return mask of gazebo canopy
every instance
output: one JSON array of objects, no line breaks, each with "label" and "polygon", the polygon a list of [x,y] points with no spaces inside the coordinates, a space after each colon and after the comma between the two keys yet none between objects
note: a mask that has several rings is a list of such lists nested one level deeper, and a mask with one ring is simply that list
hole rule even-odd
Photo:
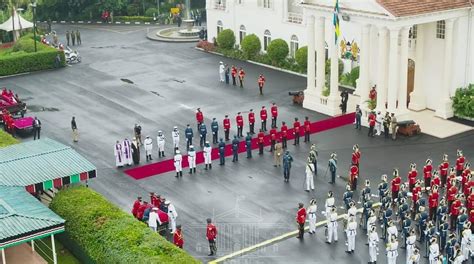
[{"label": "gazebo canopy", "polygon": [[0,30],[4,30],[8,32],[15,30],[15,31],[24,29],[31,28],[33,27],[33,23],[26,20],[22,17],[14,10],[14,15],[10,17],[7,21],[0,25]]}]

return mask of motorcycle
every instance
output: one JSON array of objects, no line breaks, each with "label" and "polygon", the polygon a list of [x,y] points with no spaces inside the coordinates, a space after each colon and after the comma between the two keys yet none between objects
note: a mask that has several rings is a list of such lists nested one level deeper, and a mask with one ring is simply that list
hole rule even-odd
[{"label": "motorcycle", "polygon": [[65,56],[67,64],[73,64],[81,62],[81,57],[78,51],[70,49],[68,46],[64,51]]}]

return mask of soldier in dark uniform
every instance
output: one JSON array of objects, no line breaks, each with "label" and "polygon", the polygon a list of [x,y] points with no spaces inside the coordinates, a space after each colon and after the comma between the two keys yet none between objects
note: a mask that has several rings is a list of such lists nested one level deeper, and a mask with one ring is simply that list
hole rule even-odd
[{"label": "soldier in dark uniform", "polygon": [[211,124],[211,129],[213,136],[213,144],[217,144],[218,142],[218,134],[219,126],[217,121],[216,118],[213,118],[213,120]]},{"label": "soldier in dark uniform", "polygon": [[69,31],[66,31],[66,34],[67,46],[70,46],[70,35]]},{"label": "soldier in dark uniform", "polygon": [[420,239],[419,242],[424,242],[425,236],[425,231],[427,227],[428,215],[425,211],[425,208],[422,206],[420,206],[419,210],[421,211],[416,215],[415,220],[416,222],[417,220],[417,227],[420,235]]},{"label": "soldier in dark uniform", "polygon": [[72,29],[71,34],[71,38],[73,47],[75,44],[75,40],[76,38],[75,33]]},{"label": "soldier in dark uniform", "polygon": [[232,147],[233,157],[232,162],[236,162],[238,161],[238,157],[239,143],[240,143],[237,136],[238,135],[234,135],[234,138],[232,142]]},{"label": "soldier in dark uniform", "polygon": [[398,208],[398,212],[397,214],[401,223],[405,220],[406,216],[409,215],[409,205],[407,203],[405,198],[401,198],[403,199],[401,200]]},{"label": "soldier in dark uniform", "polygon": [[445,213],[442,217],[443,218],[439,218],[439,225],[438,230],[440,238],[440,246],[441,250],[444,250],[446,246],[448,235],[449,228],[448,217]]},{"label": "soldier in dark uniform", "polygon": [[383,222],[383,214],[391,205],[391,199],[388,195],[388,191],[386,191],[382,198],[379,213],[378,218],[380,222]]},{"label": "soldier in dark uniform", "polygon": [[200,134],[200,145],[201,149],[203,147],[205,142],[206,142],[207,133],[207,129],[205,124],[203,122],[200,126],[199,130]]},{"label": "soldier in dark uniform", "polygon": [[428,257],[429,247],[429,242],[430,242],[432,238],[436,236],[436,230],[435,226],[432,221],[429,221],[427,225],[426,234],[427,238],[425,244],[425,251],[426,249],[425,257]]},{"label": "soldier in dark uniform", "polygon": [[461,208],[459,216],[457,218],[456,223],[457,229],[456,227],[458,237],[461,237],[461,234],[464,229],[464,226],[465,224],[468,220],[468,216],[466,212],[466,208],[464,207],[462,208]]},{"label": "soldier in dark uniform", "polygon": [[455,247],[457,243],[457,241],[455,233],[450,233],[449,235],[449,239],[446,244],[446,254],[448,259],[448,263],[452,263],[452,259],[453,261],[455,257]]},{"label": "soldier in dark uniform", "polygon": [[392,209],[389,205],[385,210],[383,216],[383,238],[386,242],[387,240],[387,233],[388,225],[391,220],[393,213]]},{"label": "soldier in dark uniform", "polygon": [[315,144],[312,144],[311,149],[310,147],[309,157],[311,162],[314,166],[314,172],[316,176],[317,174],[317,162],[318,152]]},{"label": "soldier in dark uniform", "polygon": [[361,194],[362,201],[365,203],[369,198],[370,200],[371,190],[370,185],[370,181],[368,180],[366,180],[365,187],[362,189]]},{"label": "soldier in dark uniform", "polygon": [[224,165],[225,163],[225,145],[226,147],[225,143],[221,137],[220,140],[220,141],[218,146],[220,162],[220,165]]},{"label": "soldier in dark uniform", "polygon": [[353,200],[353,191],[351,189],[350,184],[346,185],[346,190],[343,195],[343,201],[345,205],[347,211],[350,207],[350,204]]},{"label": "soldier in dark uniform", "polygon": [[284,174],[284,178],[285,182],[289,182],[290,173],[291,167],[291,163],[293,162],[293,158],[290,154],[289,151],[286,151],[283,157],[283,162]]},{"label": "soldier in dark uniform", "polygon": [[336,153],[332,153],[330,157],[330,159],[328,163],[329,170],[331,173],[331,181],[328,183],[334,184],[335,182],[336,175],[337,169],[337,157]]},{"label": "soldier in dark uniform", "polygon": [[247,158],[252,158],[252,140],[251,133],[249,132],[247,132],[247,135],[245,139],[246,145]]},{"label": "soldier in dark uniform", "polygon": [[402,222],[402,229],[404,236],[404,243],[405,249],[407,246],[407,239],[409,235],[410,237],[411,222],[411,218],[410,220],[409,216],[407,212],[404,216],[404,220]]},{"label": "soldier in dark uniform", "polygon": [[363,229],[366,230],[367,230],[367,223],[369,216],[369,214],[372,208],[373,204],[373,203],[370,198],[370,195],[369,198],[363,205]]},{"label": "soldier in dark uniform", "polygon": [[191,127],[190,128],[190,124],[187,124],[187,126],[185,130],[186,146],[187,151],[189,150],[189,146],[194,144],[192,144],[193,135],[193,131]]},{"label": "soldier in dark uniform", "polygon": [[80,45],[82,44],[80,32],[79,30],[76,30],[76,36],[77,44]]},{"label": "soldier in dark uniform", "polygon": [[445,215],[447,219],[448,209],[448,208],[446,204],[446,201],[443,197],[440,202],[438,208],[437,206],[436,217],[437,221],[436,222],[437,227],[439,227],[442,223],[441,219],[444,219]]},{"label": "soldier in dark uniform", "polygon": [[381,176],[381,182],[378,186],[379,196],[379,201],[383,201],[382,200],[384,197],[388,188],[387,175],[385,174]]}]

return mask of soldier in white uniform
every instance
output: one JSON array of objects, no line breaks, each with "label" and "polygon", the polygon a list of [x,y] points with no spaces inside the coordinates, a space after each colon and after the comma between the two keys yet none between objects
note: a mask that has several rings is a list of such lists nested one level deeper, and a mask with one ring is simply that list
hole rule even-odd
[{"label": "soldier in white uniform", "polygon": [[311,199],[309,203],[310,205],[307,210],[307,215],[309,222],[309,234],[315,234],[316,229],[316,225],[317,217],[316,218],[317,206],[316,201],[315,199]]},{"label": "soldier in white uniform", "polygon": [[196,152],[193,145],[190,145],[189,148],[188,155],[188,159],[189,169],[190,167],[189,173],[192,174],[193,172],[196,173]]},{"label": "soldier in white uniform", "polygon": [[146,159],[146,161],[152,160],[152,154],[153,142],[150,136],[146,136],[145,140],[144,140]]},{"label": "soldier in white uniform", "polygon": [[122,167],[124,163],[123,152],[122,144],[117,140],[115,145],[114,148],[114,154],[116,161],[116,167]]},{"label": "soldier in white uniform", "polygon": [[384,118],[381,112],[379,111],[378,110],[376,117],[376,132],[377,130],[376,135],[379,136],[380,136],[383,131],[382,130],[383,118]]},{"label": "soldier in white uniform", "polygon": [[397,263],[398,251],[398,242],[396,237],[395,236],[391,236],[390,238],[390,242],[388,243],[386,248],[388,264],[395,264]]},{"label": "soldier in white uniform", "polygon": [[325,202],[325,209],[326,217],[329,223],[329,217],[332,210],[335,206],[335,199],[334,199],[332,191],[329,191],[328,193],[328,197]]},{"label": "soldier in white uniform", "polygon": [[126,164],[129,166],[133,165],[132,164],[132,150],[131,141],[126,138],[125,138],[123,142],[122,141],[122,146],[124,154],[124,164]]},{"label": "soldier in white uniform", "polygon": [[414,248],[413,253],[409,257],[407,261],[407,264],[419,264],[421,257],[420,252],[418,248]]},{"label": "soldier in white uniform", "polygon": [[379,239],[378,234],[376,231],[376,227],[374,224],[370,229],[368,237],[369,247],[369,254],[370,260],[369,258],[369,263],[374,264],[376,264],[378,252],[378,247]]},{"label": "soldier in white uniform", "polygon": [[165,141],[165,137],[162,131],[160,130],[159,129],[157,138],[158,152],[158,156],[161,157],[165,157],[164,151]]},{"label": "soldier in white uniform", "polygon": [[203,153],[205,165],[205,170],[212,169],[212,155],[211,157],[212,152],[212,148],[210,145],[209,141],[206,141],[203,149]]},{"label": "soldier in white uniform", "polygon": [[454,261],[453,260],[452,264],[462,264],[464,260],[464,257],[460,248],[458,247],[457,249],[456,247],[456,251]]},{"label": "soldier in white uniform", "polygon": [[176,150],[176,153],[174,157],[174,164],[176,172],[176,177],[182,177],[182,156],[179,150]]},{"label": "soldier in white uniform", "polygon": [[387,229],[387,233],[388,237],[396,236],[394,237],[397,238],[398,236],[398,231],[396,226],[393,221],[394,220],[390,220],[388,224],[390,226]]},{"label": "soldier in white uniform", "polygon": [[406,239],[406,255],[407,263],[409,263],[409,261],[413,254],[415,249],[416,237],[416,233],[414,229],[412,228],[410,231],[409,235]]},{"label": "soldier in white uniform", "polygon": [[314,190],[314,179],[313,177],[315,169],[314,170],[314,165],[311,159],[311,158],[308,157],[306,168],[305,173],[306,171],[306,192],[310,192],[310,188],[312,190]]},{"label": "soldier in white uniform", "polygon": [[355,239],[357,231],[357,224],[354,218],[350,218],[348,223],[346,231],[348,242],[348,248],[346,252],[351,254],[352,253],[354,252],[355,248]]},{"label": "soldier in white uniform", "polygon": [[348,221],[352,221],[350,220],[352,219],[357,222],[357,209],[354,202],[352,200],[349,205],[350,206],[347,212],[348,217]]},{"label": "soldier in white uniform", "polygon": [[178,216],[178,214],[173,204],[172,205],[168,199],[165,203],[168,207],[168,216],[170,223],[169,229],[172,231],[170,232],[174,234],[176,230],[176,220]]},{"label": "soldier in white uniform", "polygon": [[[377,216],[374,210],[372,208],[371,211],[369,213],[369,217],[367,221],[367,230],[369,231],[373,227],[377,228],[376,227]],[[369,232],[367,234],[369,241]]]},{"label": "soldier in white uniform", "polygon": [[331,211],[328,213],[327,214],[329,215],[328,226],[328,235],[326,243],[331,244],[333,238],[336,243],[338,240],[338,236],[337,231],[338,223],[337,221],[338,215],[335,207],[332,207]]},{"label": "soldier in white uniform", "polygon": [[173,145],[175,153],[178,148],[179,148],[180,134],[178,130],[177,126],[174,126],[172,133]]},{"label": "soldier in white uniform", "polygon": [[468,260],[469,258],[471,247],[472,239],[471,224],[470,222],[466,222],[464,225],[464,230],[462,231],[461,248],[462,255],[464,256],[464,260]]},{"label": "soldier in white uniform", "polygon": [[225,67],[222,61],[219,64],[219,70],[220,82],[225,82]]},{"label": "soldier in white uniform", "polygon": [[430,241],[429,252],[429,263],[432,264],[438,264],[438,261],[440,252],[436,237],[432,237]]}]

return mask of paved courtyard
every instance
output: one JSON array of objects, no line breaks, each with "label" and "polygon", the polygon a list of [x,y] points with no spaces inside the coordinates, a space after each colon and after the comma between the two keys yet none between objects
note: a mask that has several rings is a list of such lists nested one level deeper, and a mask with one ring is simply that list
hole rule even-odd
[{"label": "paved courtyard", "polygon": [[[294,218],[298,201],[307,203],[311,197],[316,197],[320,212],[328,190],[334,190],[339,206],[345,183],[342,178],[330,186],[324,176],[329,155],[333,150],[338,153],[339,175],[347,175],[353,145],[358,143],[362,150],[361,179],[371,179],[373,188],[379,184],[381,174],[391,172],[394,167],[399,167],[404,180],[411,162],[416,162],[420,169],[427,157],[431,157],[437,165],[445,151],[453,161],[457,148],[462,148],[468,159],[474,157],[474,131],[441,140],[424,134],[413,138],[401,138],[396,141],[367,137],[367,130],[355,131],[351,125],[312,135],[312,142],[319,146],[319,172],[315,182],[317,191],[309,194],[303,191],[304,165],[310,145],[302,142],[298,148],[288,144],[294,160],[290,183],[283,183],[281,168],[273,168],[271,154],[247,159],[242,154],[238,163],[227,162],[225,166],[215,165],[210,173],[199,166],[197,175],[188,176],[185,169],[183,179],[176,179],[173,172],[136,181],[115,168],[113,146],[116,140],[132,137],[134,123],[141,123],[144,136],[149,135],[155,140],[158,130],[163,130],[167,137],[166,156],[171,157],[171,130],[176,124],[182,132],[188,122],[195,128],[195,108],[200,107],[204,113],[206,125],[215,117],[221,122],[226,113],[233,120],[238,111],[259,110],[262,105],[269,107],[273,101],[279,105],[280,121],[291,123],[294,117],[309,116],[312,121],[329,118],[293,105],[287,92],[305,88],[306,79],[255,65],[227,59],[195,50],[193,44],[174,44],[149,41],[144,37],[148,28],[137,26],[91,26],[57,25],[52,28],[62,35],[67,30],[80,28],[83,44],[78,49],[83,58],[82,63],[56,71],[50,71],[2,79],[0,85],[12,89],[25,99],[30,108],[30,114],[38,116],[42,122],[42,135],[72,146],[98,167],[98,178],[90,183],[90,187],[104,195],[123,210],[128,211],[137,195],[148,197],[148,192],[153,191],[164,196],[174,203],[179,214],[178,219],[184,228],[185,250],[202,261],[210,261],[205,233],[205,218],[213,217],[219,228],[218,257],[296,229]],[[293,238],[253,254],[237,258],[231,263],[308,263],[334,261],[338,263],[366,263],[365,236],[358,235],[357,248],[365,249],[351,258],[345,255],[341,238],[337,248],[324,245],[321,228],[316,236],[301,244]],[[246,71],[246,87],[242,89],[218,83],[218,61],[243,67]],[[80,137],[79,143],[72,143],[70,121],[72,116],[76,116]],[[264,97],[257,94],[256,79],[261,72],[267,79]],[[154,152],[154,162],[159,157]]]}]

